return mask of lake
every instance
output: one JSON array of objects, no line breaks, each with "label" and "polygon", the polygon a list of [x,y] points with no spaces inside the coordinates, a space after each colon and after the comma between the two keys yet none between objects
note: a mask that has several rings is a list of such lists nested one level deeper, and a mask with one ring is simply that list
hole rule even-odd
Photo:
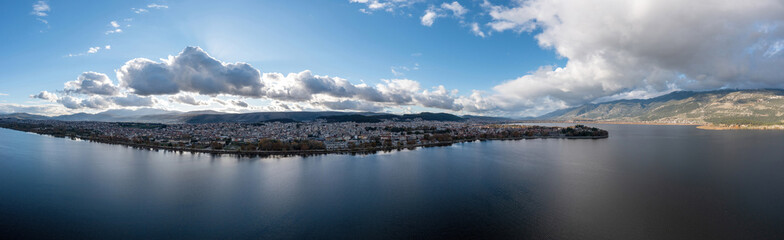
[{"label": "lake", "polygon": [[593,140],[544,139],[461,143],[450,146],[388,152],[368,155],[334,155],[264,158],[141,150],[128,147],[73,140],[0,129],[0,235],[30,238],[174,238],[291,239],[314,238],[345,239],[432,238],[633,239],[784,239],[784,131],[702,131],[692,126],[655,126],[588,124],[610,131],[610,138]]}]

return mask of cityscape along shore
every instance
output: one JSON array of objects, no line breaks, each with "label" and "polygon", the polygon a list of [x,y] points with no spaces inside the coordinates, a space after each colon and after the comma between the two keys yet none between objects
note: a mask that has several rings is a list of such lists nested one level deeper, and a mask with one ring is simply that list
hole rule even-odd
[{"label": "cityscape along shore", "polygon": [[461,142],[484,140],[506,140],[548,138],[587,139],[608,138],[608,132],[601,129],[579,125],[568,127],[554,127],[466,121],[462,122],[444,121],[387,121],[376,123],[334,122],[317,121],[311,122],[212,123],[194,124],[175,124],[112,122],[96,122],[41,120],[25,120],[6,118],[0,120],[0,127],[58,137],[77,138],[104,143],[125,145],[133,147],[195,152],[257,155],[303,155],[337,153],[368,153],[385,150],[434,146],[443,146]]}]

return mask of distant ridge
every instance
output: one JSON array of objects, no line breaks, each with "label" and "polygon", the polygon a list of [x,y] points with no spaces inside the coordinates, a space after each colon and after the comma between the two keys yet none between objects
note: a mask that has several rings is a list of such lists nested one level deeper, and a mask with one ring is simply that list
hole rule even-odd
[{"label": "distant ridge", "polygon": [[139,109],[137,110],[109,110],[104,112],[92,114],[86,113],[80,113],[50,117],[24,113],[2,114],[0,118],[10,118],[40,120],[83,121],[120,122],[167,123],[208,123],[231,122],[239,123],[282,122],[305,122],[320,119],[333,122],[351,121],[360,122],[377,122],[385,120],[398,120],[403,121],[417,119],[436,121],[462,121],[466,120],[487,121],[507,121],[511,119],[503,118],[475,116],[466,115],[462,117],[446,113],[435,113],[425,112],[414,114],[404,114],[400,115],[384,113],[364,112],[339,112],[335,111],[293,112],[264,112],[242,113],[225,113],[213,111],[203,111],[183,112],[154,109]]},{"label": "distant ridge", "polygon": [[543,115],[537,118],[543,120],[563,120],[567,121],[578,120],[632,122],[669,123],[694,124],[741,125],[777,125],[784,124],[784,90],[778,89],[760,89],[756,90],[720,90],[699,92],[689,91],[679,91],[653,98],[645,99],[620,100],[594,104],[587,104],[577,107],[559,110]]},{"label": "distant ridge", "polygon": [[415,114],[393,115],[395,114],[368,115],[353,114],[349,115],[325,116],[318,118],[323,119],[328,122],[345,122],[349,121],[354,122],[380,122],[386,120],[412,120],[419,119],[429,121],[463,121],[467,119],[462,118],[455,115],[444,113],[435,113],[423,112],[421,113]]}]

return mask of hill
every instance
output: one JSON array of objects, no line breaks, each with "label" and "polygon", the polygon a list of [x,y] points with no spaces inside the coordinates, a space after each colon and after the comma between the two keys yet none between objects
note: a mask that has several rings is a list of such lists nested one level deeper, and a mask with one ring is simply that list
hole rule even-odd
[{"label": "hill", "polygon": [[686,91],[680,91],[649,99],[620,100],[594,104],[588,104],[577,107],[559,110],[537,117],[543,120],[562,120],[566,121],[579,120],[636,122],[693,124],[738,125],[756,125],[760,126],[784,124],[784,90],[776,89],[763,89],[759,90],[721,90],[700,92]]},{"label": "hill", "polygon": [[306,122],[320,119],[333,122],[353,121],[358,122],[379,122],[385,120],[398,120],[402,121],[418,119],[436,121],[462,121],[468,119],[487,121],[495,120],[497,118],[479,117],[463,118],[455,115],[444,113],[432,113],[426,112],[415,114],[407,114],[399,115],[384,113],[360,112],[341,112],[331,111],[309,112],[265,112],[243,113],[225,113],[213,111],[203,111],[183,112],[154,109],[140,109],[136,110],[110,110],[98,113],[80,113],[50,117],[24,113],[0,114],[0,118],[9,118],[39,120],[84,121],[117,122],[160,123],[212,123],[227,122],[248,123],[271,122]]},{"label": "hill", "polygon": [[429,121],[462,121],[466,119],[450,114],[444,113],[437,113],[423,112],[416,114],[409,114],[399,115],[389,114],[367,115],[354,114],[348,115],[324,116],[318,118],[330,122],[364,122],[373,123],[387,120],[396,121],[394,120],[402,121],[419,119]]}]

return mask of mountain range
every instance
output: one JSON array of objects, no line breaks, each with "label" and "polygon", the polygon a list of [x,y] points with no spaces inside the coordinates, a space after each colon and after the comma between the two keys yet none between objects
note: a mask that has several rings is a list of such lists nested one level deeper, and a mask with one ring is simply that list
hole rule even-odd
[{"label": "mountain range", "polygon": [[134,110],[124,109],[109,110],[95,114],[87,113],[80,113],[50,117],[25,113],[1,114],[0,118],[9,118],[39,120],[84,121],[123,122],[168,123],[210,123],[227,122],[252,123],[278,121],[283,122],[293,122],[312,121],[320,119],[330,122],[354,121],[359,122],[378,122],[384,120],[407,120],[420,118],[424,120],[443,121],[458,121],[471,120],[494,121],[507,121],[512,120],[507,118],[465,115],[461,116],[445,113],[434,113],[424,112],[416,114],[404,114],[400,115],[384,113],[323,111],[279,112],[228,113],[212,111],[199,111],[185,112],[146,108]]},{"label": "mountain range", "polygon": [[619,100],[608,102],[584,105],[552,112],[539,117],[537,119],[568,121],[583,120],[617,122],[677,123],[684,124],[744,125],[779,125],[784,124],[784,90],[778,89],[761,89],[757,90],[721,90],[697,92],[691,91],[679,91],[648,99]]},{"label": "mountain range", "polygon": [[[587,104],[581,106],[559,110],[534,118],[516,119],[520,120],[585,121],[628,122],[726,125],[784,125],[784,89],[759,89],[757,90],[721,90],[697,92],[693,91],[679,91],[648,99],[617,100],[608,102]],[[81,113],[50,117],[24,113],[16,113],[0,115],[4,118],[75,121],[140,122],[163,123],[200,123],[233,122],[252,123],[270,121],[297,122],[321,119],[328,121],[378,122],[384,120],[403,120],[419,118],[426,120],[447,121],[479,120],[486,121],[508,121],[515,120],[508,118],[466,115],[460,116],[444,113],[424,113],[399,115],[384,113],[362,112],[341,112],[335,111],[227,113],[212,111],[197,111],[185,112],[146,108],[136,110],[122,109],[110,110],[95,114]]]}]

